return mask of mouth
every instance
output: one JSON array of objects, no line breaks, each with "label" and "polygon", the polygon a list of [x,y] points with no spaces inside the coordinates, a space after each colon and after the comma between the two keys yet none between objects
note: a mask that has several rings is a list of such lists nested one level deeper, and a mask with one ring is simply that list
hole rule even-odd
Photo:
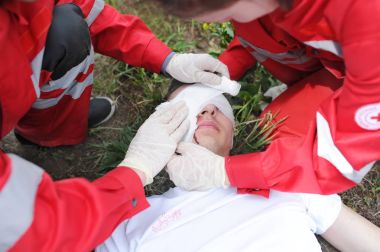
[{"label": "mouth", "polygon": [[217,131],[219,131],[220,130],[217,124],[213,121],[202,121],[198,123],[197,131],[199,129],[211,129]]}]

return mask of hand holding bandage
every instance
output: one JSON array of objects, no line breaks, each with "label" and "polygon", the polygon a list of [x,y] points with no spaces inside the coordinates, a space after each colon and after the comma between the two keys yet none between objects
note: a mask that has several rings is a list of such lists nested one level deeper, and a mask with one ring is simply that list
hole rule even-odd
[{"label": "hand holding bandage", "polygon": [[217,85],[221,84],[222,80],[222,76],[229,78],[229,73],[228,69],[226,65],[220,61],[207,54],[191,54],[174,54],[170,60],[165,70],[171,76],[176,79],[184,83],[199,83],[213,85]]},{"label": "hand holding bandage", "polygon": [[186,119],[188,112],[188,108],[184,102],[178,102],[159,110],[158,110],[149,117],[139,129],[136,135],[131,142],[124,160],[118,165],[129,167],[136,171],[140,176],[144,185],[150,184],[153,180],[153,177],[159,173],[163,169],[174,153],[177,147],[178,142],[182,139],[183,135],[187,132],[189,124]]}]

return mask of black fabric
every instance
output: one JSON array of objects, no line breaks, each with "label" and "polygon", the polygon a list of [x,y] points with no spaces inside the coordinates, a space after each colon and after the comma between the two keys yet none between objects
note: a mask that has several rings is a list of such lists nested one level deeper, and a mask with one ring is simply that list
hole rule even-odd
[{"label": "black fabric", "polygon": [[80,8],[74,4],[65,4],[54,7],[53,19],[47,37],[44,55],[43,58],[42,69],[52,72],[52,79],[55,80],[60,78],[68,71],[80,63],[89,55],[91,47],[91,42],[89,29],[82,12]]},{"label": "black fabric", "polygon": [[95,127],[104,122],[109,116],[112,112],[112,104],[108,99],[100,98],[97,97],[90,100],[90,105],[88,121],[88,127],[91,128]]},{"label": "black fabric", "polygon": [[15,130],[14,129],[14,134],[16,138],[19,142],[20,144],[29,146],[33,146],[37,147],[41,145],[38,145],[30,141],[22,136]]}]

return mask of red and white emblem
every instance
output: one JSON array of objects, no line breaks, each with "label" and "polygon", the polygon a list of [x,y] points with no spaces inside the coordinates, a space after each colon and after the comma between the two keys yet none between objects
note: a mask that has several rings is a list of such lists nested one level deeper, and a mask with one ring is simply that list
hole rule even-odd
[{"label": "red and white emblem", "polygon": [[374,103],[376,104],[372,104],[366,105],[358,109],[355,115],[355,120],[360,127],[367,130],[376,130],[380,129],[380,103]]}]

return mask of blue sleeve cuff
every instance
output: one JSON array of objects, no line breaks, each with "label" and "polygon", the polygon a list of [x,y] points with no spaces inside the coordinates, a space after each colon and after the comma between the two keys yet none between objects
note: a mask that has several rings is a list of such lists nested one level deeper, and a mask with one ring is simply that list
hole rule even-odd
[{"label": "blue sleeve cuff", "polygon": [[170,61],[175,54],[175,52],[171,52],[165,59],[161,67],[161,71],[164,75],[168,75],[166,71],[167,66]]}]

